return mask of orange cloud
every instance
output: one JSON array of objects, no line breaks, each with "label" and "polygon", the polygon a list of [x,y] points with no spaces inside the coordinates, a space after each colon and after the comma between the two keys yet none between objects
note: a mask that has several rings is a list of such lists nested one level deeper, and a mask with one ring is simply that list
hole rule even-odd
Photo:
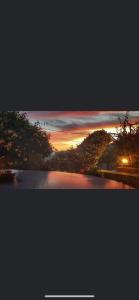
[{"label": "orange cloud", "polygon": [[[38,120],[41,122],[41,126],[47,130],[51,135],[51,142],[57,150],[64,150],[70,148],[71,146],[76,147],[88,134],[94,130],[103,129],[114,132],[119,123],[118,120],[118,116],[125,113],[127,111],[27,111],[28,115],[31,121],[34,122]],[[134,111],[130,112],[130,116],[133,120],[133,117],[139,116],[139,112]]]},{"label": "orange cloud", "polygon": [[86,137],[92,132],[95,130],[105,129],[106,131],[111,132],[116,132],[116,127],[113,126],[113,124],[105,124],[105,126],[94,126],[93,128],[87,127],[83,129],[84,128],[79,128],[75,130],[69,131],[71,130],[64,132],[65,131],[51,133],[51,142],[56,149],[59,150],[66,150],[70,148],[71,147],[75,147],[81,143],[84,139]]}]

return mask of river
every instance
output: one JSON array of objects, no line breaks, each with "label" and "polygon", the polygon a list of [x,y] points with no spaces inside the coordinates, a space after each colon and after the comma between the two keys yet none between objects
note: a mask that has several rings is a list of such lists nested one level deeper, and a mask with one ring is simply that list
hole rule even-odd
[{"label": "river", "polygon": [[23,170],[25,171],[15,171],[15,177],[14,182],[10,183],[8,183],[0,184],[0,190],[3,189],[13,190],[20,189],[131,189],[133,188],[121,182],[119,182],[112,180],[104,178],[100,178],[95,176],[84,175],[80,174],[63,172],[55,171],[29,171]]}]

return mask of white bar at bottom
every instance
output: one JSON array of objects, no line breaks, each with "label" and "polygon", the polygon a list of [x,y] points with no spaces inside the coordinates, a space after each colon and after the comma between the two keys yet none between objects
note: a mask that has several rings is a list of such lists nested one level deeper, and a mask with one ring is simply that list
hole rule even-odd
[{"label": "white bar at bottom", "polygon": [[96,296],[94,295],[46,295],[43,297],[48,298],[93,298]]}]

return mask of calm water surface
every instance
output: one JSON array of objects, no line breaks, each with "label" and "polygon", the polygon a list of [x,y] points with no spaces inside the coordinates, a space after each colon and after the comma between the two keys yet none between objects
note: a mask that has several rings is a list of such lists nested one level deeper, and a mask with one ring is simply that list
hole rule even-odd
[{"label": "calm water surface", "polygon": [[0,189],[131,189],[133,188],[129,186],[120,182],[103,178],[92,176],[73,173],[62,172],[54,171],[15,171],[16,174],[15,179],[13,183],[0,184]]}]

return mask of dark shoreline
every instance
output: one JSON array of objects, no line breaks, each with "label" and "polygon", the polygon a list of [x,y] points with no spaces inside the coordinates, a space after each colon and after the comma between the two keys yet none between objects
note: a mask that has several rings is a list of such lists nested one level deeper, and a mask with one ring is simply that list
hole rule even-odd
[{"label": "dark shoreline", "polygon": [[138,174],[133,175],[133,174],[118,172],[111,171],[107,170],[98,170],[96,174],[96,176],[100,177],[101,178],[105,178],[117,181],[118,182],[124,182],[122,183],[127,184],[135,188],[139,188],[139,178]]},{"label": "dark shoreline", "polygon": [[6,171],[2,170],[4,171],[0,171],[0,183],[4,183],[13,182],[15,177],[15,174],[13,173],[9,170],[10,171]]}]

